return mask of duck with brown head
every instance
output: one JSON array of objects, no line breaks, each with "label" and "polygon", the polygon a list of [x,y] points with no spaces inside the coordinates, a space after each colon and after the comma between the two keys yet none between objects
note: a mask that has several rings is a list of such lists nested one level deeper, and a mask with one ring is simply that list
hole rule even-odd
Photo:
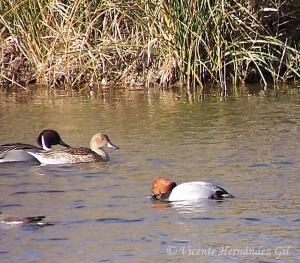
[{"label": "duck with brown head", "polygon": [[68,164],[83,163],[101,161],[109,161],[109,156],[103,149],[104,145],[115,150],[120,148],[112,144],[108,136],[102,133],[96,133],[91,139],[90,144],[90,148],[80,147],[72,147],[64,149],[59,149],[54,151],[48,152],[42,152],[36,153],[29,151],[27,152],[33,156],[42,164]]},{"label": "duck with brown head", "polygon": [[210,183],[197,181],[183,183],[178,185],[173,181],[167,178],[163,177],[156,177],[152,182],[152,191],[153,193],[152,198],[157,199],[169,201],[179,201],[196,200],[200,200],[205,198],[208,199],[217,199],[219,200],[225,197],[234,197],[224,189],[216,185]]}]

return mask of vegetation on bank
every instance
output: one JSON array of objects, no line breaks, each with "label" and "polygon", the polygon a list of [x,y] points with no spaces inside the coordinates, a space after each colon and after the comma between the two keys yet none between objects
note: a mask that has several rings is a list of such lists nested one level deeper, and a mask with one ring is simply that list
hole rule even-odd
[{"label": "vegetation on bank", "polygon": [[261,82],[265,87],[269,83],[300,79],[300,0],[283,1],[233,0],[145,0],[139,1],[101,0],[1,0],[0,5],[0,61],[1,65],[0,80],[1,88],[22,87],[32,83],[55,87],[63,85],[81,89],[95,85],[166,85],[181,83],[188,87],[202,87],[206,83],[217,83],[224,87],[229,83],[236,85],[246,82]]}]

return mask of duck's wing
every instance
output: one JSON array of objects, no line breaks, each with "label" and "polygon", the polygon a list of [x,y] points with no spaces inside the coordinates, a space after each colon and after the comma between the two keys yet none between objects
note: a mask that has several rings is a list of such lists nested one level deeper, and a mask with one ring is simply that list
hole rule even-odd
[{"label": "duck's wing", "polygon": [[225,194],[230,195],[227,191],[220,187],[211,183],[203,182],[195,181],[197,182],[191,182],[183,183],[177,186],[173,189],[171,194],[170,197],[170,201],[191,200],[195,200],[204,198],[211,199],[221,199],[227,195]]},{"label": "duck's wing", "polygon": [[52,151],[55,153],[56,152],[62,152],[73,155],[87,155],[96,153],[91,150],[91,149],[83,147],[72,147],[68,148],[62,149],[56,151]]},{"label": "duck's wing", "polygon": [[74,148],[76,147],[69,147],[71,148],[67,148],[50,151],[36,152],[34,152],[28,151],[28,153],[36,158],[40,163],[45,164],[65,164],[80,163],[98,161],[103,159],[102,157],[94,152],[90,149],[82,147]]},{"label": "duck's wing", "polygon": [[41,150],[43,149],[36,146],[28,144],[20,143],[9,143],[11,144],[6,144],[0,145],[0,155],[3,154],[8,151],[17,150]]},{"label": "duck's wing", "polygon": [[20,143],[13,143],[9,144],[4,144],[0,146],[0,163],[4,162],[21,161],[30,161],[35,160],[29,155],[25,152],[29,150],[35,152],[42,150],[43,149],[33,145]]}]

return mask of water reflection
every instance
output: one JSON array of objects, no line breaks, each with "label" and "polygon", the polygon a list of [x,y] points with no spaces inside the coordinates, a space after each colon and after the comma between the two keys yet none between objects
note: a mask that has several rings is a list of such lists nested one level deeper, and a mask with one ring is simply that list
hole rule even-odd
[{"label": "water reflection", "polygon": [[[225,99],[220,94],[224,93],[219,85],[207,85],[202,89],[189,90],[181,86],[174,86],[167,88],[154,87],[150,88],[142,87],[135,88],[122,86],[112,87],[100,85],[91,87],[85,87],[81,89],[73,89],[70,87],[66,87],[62,89],[55,89],[36,86],[32,85],[26,89],[11,90],[0,91],[0,102],[5,102],[26,103],[30,101],[37,100],[54,99],[66,97],[75,97],[104,99],[108,101],[112,98],[130,100],[134,100],[140,96],[148,96],[151,101],[154,102],[153,95],[159,95],[162,99],[167,100],[171,103],[176,103],[176,101],[184,101],[187,103],[191,103],[202,102],[211,98],[217,98],[221,100]],[[256,85],[249,84],[238,87],[230,86],[225,95],[226,98],[262,95],[261,96],[274,96],[299,95],[299,88],[297,84],[288,83],[283,83],[274,87],[270,87],[267,91],[260,85],[254,84]]]},{"label": "water reflection", "polygon": [[[229,200],[210,200],[206,199],[200,200],[191,200],[179,201],[171,202],[159,200],[151,199],[151,201],[153,204],[153,208],[156,209],[174,209],[176,212],[184,214],[185,213],[189,213],[206,214],[208,210],[212,209],[217,205],[219,205]],[[207,217],[203,217],[202,219],[207,219]]]},{"label": "water reflection", "polygon": [[215,202],[220,203],[224,202],[223,201],[207,200],[203,199],[205,200],[197,201],[182,201],[172,202],[172,207],[176,209],[176,211],[180,212],[181,213],[190,213],[194,212],[201,213],[205,214],[206,213],[208,209],[212,209],[215,205]]},{"label": "water reflection", "polygon": [[[30,94],[27,99],[13,98],[8,94],[0,97],[0,143],[18,141],[34,144],[37,135],[43,128],[54,128],[71,146],[88,146],[90,137],[99,130],[108,133],[119,147],[120,151],[110,151],[111,162],[55,166],[17,164],[0,166],[1,189],[0,193],[1,209],[5,214],[18,215],[44,215],[54,226],[34,230],[15,229],[0,232],[0,238],[5,241],[0,244],[1,262],[57,261],[62,262],[76,262],[80,259],[89,262],[166,261],[192,261],[209,262],[260,261],[271,262],[276,261],[275,249],[279,246],[293,246],[281,260],[287,262],[299,262],[297,230],[299,222],[298,199],[299,179],[299,134],[300,116],[299,91],[295,91],[292,97],[288,93],[251,96],[240,93],[221,101],[218,95],[203,98],[176,90],[162,91],[155,89],[132,91],[121,89],[100,91],[89,94],[39,90]],[[178,202],[153,202],[145,197],[151,192],[150,185],[155,176],[166,176],[179,183],[189,181],[206,181],[223,187],[237,198],[221,201],[205,200],[196,203]],[[183,245],[194,247],[219,249],[226,246],[237,249],[265,247],[271,250],[271,255],[249,255],[189,256],[180,252]],[[172,257],[167,250],[172,243],[177,244],[178,254]]]}]

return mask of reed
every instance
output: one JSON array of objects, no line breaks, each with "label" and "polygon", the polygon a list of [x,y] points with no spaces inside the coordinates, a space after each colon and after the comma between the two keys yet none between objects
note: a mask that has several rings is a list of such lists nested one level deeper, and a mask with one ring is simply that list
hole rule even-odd
[{"label": "reed", "polygon": [[[237,84],[243,75],[255,71],[255,76],[260,78],[266,86],[272,74],[272,81],[276,82],[292,75],[299,77],[299,72],[296,65],[299,61],[299,41],[293,45],[291,40],[284,31],[288,28],[283,24],[287,15],[279,17],[278,12],[273,11],[269,14],[248,8],[239,1],[193,1],[164,1],[162,8],[166,25],[159,27],[163,30],[169,29],[166,39],[173,54],[177,55],[176,59],[181,67],[182,76],[187,83],[200,83],[212,81],[224,84],[231,82]],[[281,18],[282,22],[278,21],[269,21],[268,19],[278,19]],[[299,32],[299,25],[295,30]],[[279,73],[284,70],[284,74]],[[287,24],[291,21],[286,20]],[[253,69],[248,70],[249,66]]]},{"label": "reed", "polygon": [[194,0],[158,0],[130,1],[66,0],[62,1],[36,0],[11,1],[3,0],[0,4],[0,23],[1,39],[0,46],[2,55],[0,80],[2,85],[24,87],[29,83],[36,82],[41,85],[56,87],[67,84],[73,87],[84,88],[98,84],[107,85],[152,85],[156,84],[167,85],[180,82],[190,88],[201,87],[206,83],[217,83],[226,88],[228,83],[239,84],[245,81],[261,81],[264,86],[286,80],[294,80],[300,77],[299,67],[300,59],[299,47],[300,41],[300,14],[292,11],[294,6],[299,6],[299,1],[277,4],[272,1],[264,1],[264,6],[273,8],[256,7],[255,1],[230,0],[206,0],[202,1]]}]

